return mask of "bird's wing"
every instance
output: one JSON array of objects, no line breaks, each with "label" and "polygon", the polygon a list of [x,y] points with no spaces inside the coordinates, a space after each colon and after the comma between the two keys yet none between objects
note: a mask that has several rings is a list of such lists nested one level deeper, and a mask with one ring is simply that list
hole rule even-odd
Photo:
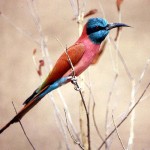
[{"label": "bird's wing", "polygon": [[[67,56],[66,52],[64,52],[57,61],[52,70],[49,74],[48,76],[39,89],[40,90],[47,86],[51,84],[60,78],[70,69],[71,69],[71,66],[68,60],[68,56]],[[67,52],[69,56],[69,58],[70,58],[73,65],[74,67],[77,64],[83,55],[85,51],[85,48],[83,44],[81,43],[77,43],[79,44],[76,44],[68,48]]]},{"label": "bird's wing", "polygon": [[67,49],[67,54],[66,53],[66,52],[63,53],[57,61],[52,70],[49,74],[45,81],[43,82],[41,86],[34,91],[32,95],[25,100],[23,104],[25,105],[27,104],[37,96],[37,95],[42,93],[46,86],[47,87],[62,77],[71,67],[71,66],[68,60],[68,56],[67,55],[68,54],[71,61],[74,66],[77,64],[83,55],[85,50],[84,45],[81,43],[77,44],[76,44]]},{"label": "bird's wing", "polygon": [[[23,116],[43,98],[46,94],[46,93],[43,95],[44,92],[48,92],[47,91],[50,85],[62,77],[71,67],[69,61],[68,63],[68,58],[66,54],[67,53],[63,53],[56,63],[53,69],[50,74],[49,74],[47,78],[42,85],[38,93],[37,91],[38,89],[34,91],[34,92],[24,103],[25,105],[18,114],[15,115],[14,118],[7,123],[4,127],[0,129],[0,134],[12,124],[19,121]],[[79,61],[83,55],[85,51],[84,45],[82,44],[75,44],[75,45],[69,48],[68,50],[68,54],[70,58],[73,65],[75,66]],[[52,88],[51,90],[56,87],[50,87]]]}]

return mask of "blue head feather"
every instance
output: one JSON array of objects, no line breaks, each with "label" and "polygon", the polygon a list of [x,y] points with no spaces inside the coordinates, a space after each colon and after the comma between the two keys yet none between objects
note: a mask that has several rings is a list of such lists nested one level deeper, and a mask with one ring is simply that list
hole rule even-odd
[{"label": "blue head feather", "polygon": [[106,30],[106,28],[108,24],[108,23],[105,19],[99,18],[92,18],[88,20],[87,25],[87,33],[92,42],[94,42],[96,44],[100,44],[105,38],[108,34],[109,32],[109,30]]}]

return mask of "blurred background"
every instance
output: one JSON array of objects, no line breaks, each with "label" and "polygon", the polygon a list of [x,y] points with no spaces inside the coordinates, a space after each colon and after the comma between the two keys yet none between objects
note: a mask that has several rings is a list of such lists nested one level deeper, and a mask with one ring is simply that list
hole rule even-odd
[{"label": "blurred background", "polygon": [[[42,59],[42,53],[40,47],[35,41],[39,40],[40,36],[33,19],[29,5],[26,0],[0,0],[0,46],[0,99],[1,103],[0,108],[0,128],[16,114],[11,102],[13,101],[18,111],[21,107],[24,100],[41,84],[41,80],[37,74],[35,65],[32,58],[34,49],[37,49],[36,60]],[[150,31],[149,25],[150,21],[150,0],[144,0],[140,1],[134,0],[124,0],[121,6],[121,21],[133,27],[122,30],[119,40],[119,49],[135,82],[138,81],[146,63],[150,56],[150,41],[149,43]],[[64,47],[72,45],[78,39],[78,26],[77,22],[72,20],[74,17],[74,12],[69,0],[35,0],[36,10],[40,19],[40,23],[49,49],[50,61],[53,65],[64,49],[56,39],[57,37]],[[42,149],[46,150],[51,149],[55,150],[60,149],[66,149],[64,139],[60,130],[59,124],[56,118],[54,108],[48,95],[33,109],[22,119],[24,127],[33,144],[37,150]],[[111,54],[115,60],[115,50],[110,50],[110,44],[108,44],[103,55],[98,63],[90,68],[85,74],[85,78],[90,78],[91,86],[96,104],[96,118],[97,124],[102,135],[105,136],[105,119],[107,102],[114,78],[115,74]],[[134,136],[133,150],[146,150],[150,149],[150,135],[149,133],[150,123],[149,119],[150,107],[149,97],[139,103],[135,110],[136,114],[134,122],[135,126],[134,131]],[[110,111],[114,110],[114,118],[126,110],[130,102],[132,86],[129,78],[119,58],[118,65],[119,75],[114,88],[110,103]],[[6,150],[10,149],[15,150],[21,150],[32,149],[25,137],[20,127],[19,122],[9,127],[0,137],[0,150]],[[85,13],[92,9],[98,9],[97,13],[89,17],[104,17],[100,7],[103,7],[106,19],[110,22],[118,22],[118,14],[115,0],[103,1],[105,0],[86,0]],[[79,133],[79,108],[80,96],[78,92],[74,90],[74,86],[70,83],[60,88],[70,111],[74,123]],[[129,137],[130,127],[130,116],[118,130],[124,145],[127,146]],[[102,141],[98,137],[91,119],[91,137],[92,149],[97,149]],[[136,101],[150,80],[149,76],[150,70],[148,67],[136,95]],[[57,91],[53,91],[55,101],[61,112],[64,116],[63,106],[58,95]],[[111,150],[122,149],[117,136],[114,136],[112,141]],[[68,135],[69,146],[73,149],[80,149],[74,144],[72,140]],[[89,96],[89,91],[85,88],[85,99],[88,100]],[[116,30],[110,33],[111,37],[115,38]],[[43,78],[47,75],[45,70]],[[84,23],[89,19],[85,18]],[[145,94],[149,96],[149,91]],[[111,122],[111,115],[109,117]]]}]

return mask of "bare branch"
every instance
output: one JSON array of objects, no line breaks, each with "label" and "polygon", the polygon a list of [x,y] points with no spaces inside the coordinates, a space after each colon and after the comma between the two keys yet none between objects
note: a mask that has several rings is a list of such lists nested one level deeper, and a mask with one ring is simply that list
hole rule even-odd
[{"label": "bare branch", "polygon": [[71,137],[75,144],[76,144],[83,150],[84,150],[84,148],[81,144],[79,140],[78,142],[71,132],[68,124],[67,113],[65,109],[64,109],[66,121],[66,126]]},{"label": "bare branch", "polygon": [[66,46],[66,52],[65,50],[70,66],[71,64],[72,73],[72,75],[75,79],[75,74],[74,67],[71,60],[69,55],[68,54],[67,48]]},{"label": "bare branch", "polygon": [[93,103],[92,114],[94,125],[98,135],[103,142],[104,140],[98,128],[95,117],[95,102]]},{"label": "bare branch", "polygon": [[47,43],[45,37],[43,33],[42,27],[41,25],[39,16],[37,12],[37,8],[35,2],[35,0],[27,0],[27,5],[28,3],[29,10],[31,14],[36,28],[39,34],[40,40],[40,45],[42,53],[42,56],[44,60],[46,65],[45,65],[46,67],[45,68],[48,73],[51,68],[52,70],[52,65],[49,55]]},{"label": "bare branch", "polygon": [[139,88],[143,78],[145,74],[148,70],[148,68],[150,64],[150,58],[148,59],[147,60],[147,61],[144,67],[139,79],[136,85],[136,90],[135,88],[136,92],[137,92]]},{"label": "bare branch", "polygon": [[[114,87],[118,77],[118,75],[116,72],[116,76],[115,74],[114,78],[111,88],[109,92],[109,95],[107,101],[106,113],[105,118],[105,132],[106,138],[108,135],[108,126],[107,128],[108,124],[109,117],[110,107],[109,109],[110,105],[110,102],[112,95]],[[105,146],[107,147],[108,146],[108,142],[106,141],[105,145],[106,144]]]},{"label": "bare branch", "polygon": [[5,13],[0,12],[0,16],[6,21],[20,33],[24,36],[33,41],[39,46],[40,45],[39,41],[34,39],[32,36],[32,34],[26,31],[25,31],[16,25],[9,17],[4,14]]},{"label": "bare branch", "polygon": [[[130,133],[128,141],[128,148],[131,149],[133,149],[130,147],[132,147],[134,139],[134,128],[135,114],[135,109],[134,109],[131,114],[130,125]],[[130,104],[131,102],[131,108],[135,103],[135,93],[136,95],[135,87],[136,83],[135,85],[135,80],[132,81],[131,97]]]},{"label": "bare branch", "polygon": [[[72,80],[71,78],[72,84],[76,85],[75,86],[75,90],[79,91],[79,93],[81,97],[82,102],[85,110],[87,122],[87,131],[88,145],[88,150],[92,149],[91,148],[90,133],[90,124],[89,113],[86,105],[85,102],[81,89],[79,85],[75,76],[72,76]],[[68,59],[68,60],[72,69],[73,75],[75,75],[75,73],[73,65],[70,58],[69,58],[69,56],[66,50],[67,57],[70,59]]]},{"label": "bare branch", "polygon": [[113,112],[112,113],[112,118],[115,129],[116,130],[117,136],[120,142],[123,149],[124,150],[126,150],[124,145],[121,139],[119,134],[118,129],[115,122]]},{"label": "bare branch", "polygon": [[[91,150],[91,141],[90,141],[90,118],[89,118],[89,113],[87,109],[86,104],[85,104],[85,101],[80,87],[79,87],[78,82],[75,81],[75,82],[73,81],[73,83],[77,88],[80,94],[82,101],[86,113],[86,119],[87,119],[87,137],[88,137],[88,150]],[[74,80],[74,79],[73,79]]]},{"label": "bare branch", "polygon": [[104,10],[101,0],[99,0],[98,3],[99,6],[103,17],[104,18],[106,19],[105,11]]},{"label": "bare branch", "polygon": [[[26,133],[26,132],[20,120],[19,119],[19,123],[25,136],[27,139],[33,150],[35,150],[35,148],[31,141]],[[17,115],[17,111],[13,102],[12,100],[12,104],[14,109]]]},{"label": "bare branch", "polygon": [[[144,90],[141,95],[136,102],[130,109],[126,115],[126,116],[120,121],[121,122],[116,125],[117,128],[121,126],[119,125],[123,125],[122,124],[129,116],[134,109],[139,103],[142,98],[145,94],[150,85],[150,81]],[[100,146],[98,149],[99,150],[102,148],[105,143],[113,133],[114,133],[115,129],[113,129],[110,134],[106,137],[104,141]]]},{"label": "bare branch", "polygon": [[130,80],[131,81],[134,79],[129,70],[126,63],[119,50],[117,46],[112,38],[110,38],[111,42],[113,45],[118,54],[119,57],[123,65]]},{"label": "bare branch", "polygon": [[[70,113],[68,109],[68,107],[65,101],[65,99],[62,94],[59,88],[58,87],[57,92],[58,94],[62,103],[63,103],[63,105],[68,117],[68,120],[74,133],[79,141],[80,141],[80,139],[78,135],[75,127],[72,121]],[[65,49],[64,45],[62,43],[58,37],[54,37],[58,42],[62,48],[63,49]],[[67,45],[66,47],[66,52],[65,50],[66,54],[67,55],[68,55],[67,52]],[[67,57],[70,59],[68,56]]]},{"label": "bare branch", "polygon": [[58,128],[62,133],[63,137],[65,141],[66,148],[69,150],[69,144],[67,140],[67,136],[65,126],[65,120],[64,122],[63,117],[60,111],[55,102],[55,100],[52,93],[50,93],[49,96],[52,103],[55,111],[55,115],[57,119],[58,123],[58,124],[60,127],[61,128],[58,127]]},{"label": "bare branch", "polygon": [[[92,115],[94,126],[100,139],[103,141],[104,141],[104,140],[101,133],[100,132],[97,125],[95,115],[95,108],[96,104],[94,98],[94,96],[92,90],[91,85],[88,85],[91,83],[88,83],[84,81],[83,81],[86,86],[88,89],[92,98],[93,102],[92,111]],[[89,112],[89,108],[88,106],[88,110]],[[90,79],[89,80],[90,82]]]},{"label": "bare branch", "polygon": [[79,11],[77,7],[76,8],[75,0],[70,0],[70,3],[74,13],[75,18],[77,18]]}]

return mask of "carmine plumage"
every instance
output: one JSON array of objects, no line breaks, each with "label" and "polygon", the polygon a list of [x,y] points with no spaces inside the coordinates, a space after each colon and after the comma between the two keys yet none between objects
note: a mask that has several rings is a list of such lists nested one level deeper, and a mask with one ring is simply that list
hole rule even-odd
[{"label": "carmine plumage", "polygon": [[[83,29],[82,35],[79,38],[71,47],[69,47],[67,51],[72,63],[74,66],[75,75],[78,76],[89,67],[100,52],[100,45],[101,43],[105,38],[108,34],[111,29],[118,27],[127,27],[129,26],[121,23],[116,23],[108,24],[108,23],[105,19],[99,18],[92,18],[88,20]],[[1,127],[0,134],[12,124],[19,121],[28,111],[32,108],[47,94],[61,85],[68,82],[67,77],[71,76],[72,72],[70,63],[68,62],[68,58],[65,52],[59,57],[59,58],[51,71],[41,86],[38,87],[28,99],[24,102],[24,106],[17,115],[12,118],[2,129]]]}]

